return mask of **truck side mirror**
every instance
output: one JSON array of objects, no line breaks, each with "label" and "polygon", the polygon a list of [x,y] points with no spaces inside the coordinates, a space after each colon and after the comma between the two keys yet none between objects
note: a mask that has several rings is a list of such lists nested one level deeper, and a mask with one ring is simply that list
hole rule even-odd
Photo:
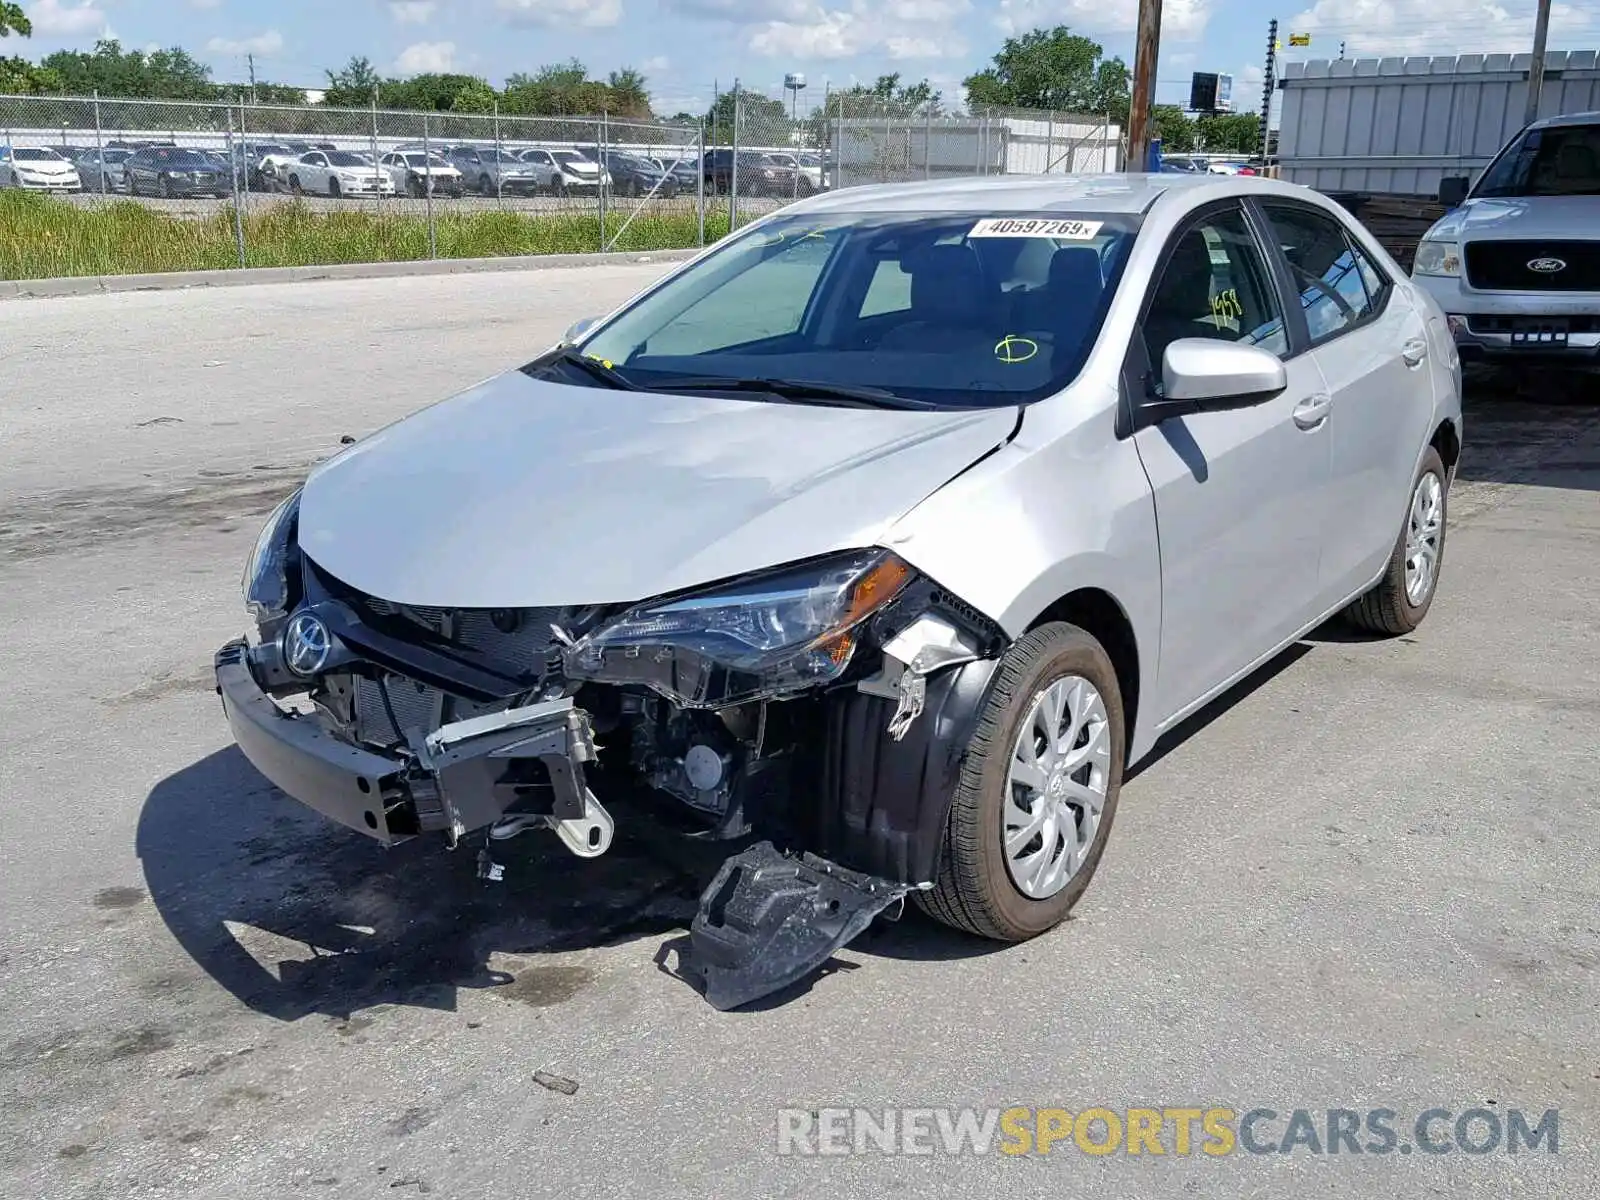
[{"label": "truck side mirror", "polygon": [[1470,180],[1463,176],[1441,178],[1438,190],[1438,203],[1450,210],[1459,206],[1465,201],[1469,190]]}]

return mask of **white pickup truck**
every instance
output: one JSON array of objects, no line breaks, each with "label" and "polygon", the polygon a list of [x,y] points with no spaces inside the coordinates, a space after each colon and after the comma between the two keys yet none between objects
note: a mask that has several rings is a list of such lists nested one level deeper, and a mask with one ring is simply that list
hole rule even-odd
[{"label": "white pickup truck", "polygon": [[1600,366],[1600,112],[1545,118],[1522,129],[1495,157],[1474,184],[1459,177],[1442,181],[1438,199],[1450,210],[1430,228],[1419,244],[1412,275],[1442,306],[1464,361],[1542,361],[1575,366]]}]

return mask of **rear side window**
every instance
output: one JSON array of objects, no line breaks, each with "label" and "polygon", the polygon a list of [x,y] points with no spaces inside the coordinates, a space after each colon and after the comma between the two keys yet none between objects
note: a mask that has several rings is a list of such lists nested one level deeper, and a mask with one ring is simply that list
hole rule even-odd
[{"label": "rear side window", "polygon": [[1336,337],[1362,323],[1377,310],[1382,288],[1369,289],[1369,280],[1381,281],[1381,274],[1351,242],[1341,224],[1328,215],[1297,206],[1263,205],[1266,216],[1291,270],[1313,344]]}]

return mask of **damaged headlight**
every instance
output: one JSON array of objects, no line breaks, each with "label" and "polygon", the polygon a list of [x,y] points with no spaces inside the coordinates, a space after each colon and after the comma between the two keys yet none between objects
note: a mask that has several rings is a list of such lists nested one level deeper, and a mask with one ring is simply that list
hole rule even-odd
[{"label": "damaged headlight", "polygon": [[603,682],[644,684],[684,706],[718,706],[762,695],[782,694],[827,682],[843,674],[856,648],[861,622],[897,596],[912,576],[911,568],[887,550],[868,550],[755,576],[699,593],[643,604],[585,636],[569,649],[568,670],[575,677]]},{"label": "damaged headlight", "polygon": [[289,562],[292,552],[301,492],[298,488],[274,509],[265,522],[246,564],[242,580],[242,589],[247,610],[258,621],[285,614],[289,604]]}]

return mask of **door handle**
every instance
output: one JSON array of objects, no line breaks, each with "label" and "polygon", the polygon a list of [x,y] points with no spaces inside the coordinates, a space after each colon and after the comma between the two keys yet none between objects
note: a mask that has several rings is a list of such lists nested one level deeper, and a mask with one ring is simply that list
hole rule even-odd
[{"label": "door handle", "polygon": [[1305,430],[1314,430],[1325,422],[1331,409],[1333,399],[1327,394],[1316,394],[1301,401],[1293,410],[1293,419],[1298,428]]},{"label": "door handle", "polygon": [[1402,349],[1402,356],[1408,367],[1414,368],[1421,364],[1427,355],[1427,344],[1425,340],[1420,338],[1414,338],[1407,342]]}]

